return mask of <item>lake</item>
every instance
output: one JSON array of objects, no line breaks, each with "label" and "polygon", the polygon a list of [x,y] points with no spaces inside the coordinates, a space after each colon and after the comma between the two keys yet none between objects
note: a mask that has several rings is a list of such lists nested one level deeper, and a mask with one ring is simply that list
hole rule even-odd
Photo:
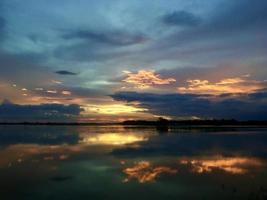
[{"label": "lake", "polygon": [[38,200],[47,199],[51,200],[104,199],[199,199],[267,199],[267,128],[253,127],[249,128],[225,127],[216,128],[212,127],[186,127],[167,130],[158,130],[154,127],[122,126],[16,126],[0,126],[0,200]]}]

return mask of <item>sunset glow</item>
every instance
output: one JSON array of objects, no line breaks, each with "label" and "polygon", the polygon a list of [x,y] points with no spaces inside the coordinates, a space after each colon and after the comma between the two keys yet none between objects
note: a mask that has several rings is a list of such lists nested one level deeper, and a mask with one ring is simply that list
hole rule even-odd
[{"label": "sunset glow", "polygon": [[[22,113],[29,113],[26,121],[56,121],[89,122],[96,121],[114,122],[117,114],[117,121],[134,119],[153,120],[159,115],[169,119],[207,119],[267,120],[266,110],[267,72],[266,67],[265,16],[263,3],[258,0],[254,3],[240,0],[223,2],[207,0],[196,2],[178,0],[167,4],[162,0],[152,3],[139,1],[127,2],[94,1],[89,5],[87,1],[83,0],[77,5],[68,0],[63,4],[52,2],[46,4],[31,0],[25,4],[4,0],[0,4],[0,121],[20,121],[24,118]],[[68,116],[61,108],[68,108]],[[10,102],[4,106],[2,102]],[[217,10],[221,5],[223,9]]]},{"label": "sunset glow", "polygon": [[267,199],[267,12],[267,0],[46,0],[0,0],[0,200],[120,200],[189,200],[193,199],[220,200]]},{"label": "sunset glow", "polygon": [[131,113],[135,113],[147,111],[147,109],[135,107],[135,106],[120,104],[113,104],[109,105],[89,105],[86,109],[89,111],[101,114],[108,114],[113,115],[126,113],[127,114]]}]

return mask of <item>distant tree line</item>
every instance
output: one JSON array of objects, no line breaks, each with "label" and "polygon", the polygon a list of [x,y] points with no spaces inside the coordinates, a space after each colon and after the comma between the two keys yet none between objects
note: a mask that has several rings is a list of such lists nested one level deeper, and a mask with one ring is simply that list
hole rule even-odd
[{"label": "distant tree line", "polygon": [[216,126],[223,125],[238,125],[242,126],[251,125],[267,125],[267,121],[258,121],[254,120],[244,121],[240,121],[233,119],[222,119],[202,120],[169,120],[162,118],[160,118],[156,121],[136,120],[131,120],[125,121],[121,124],[126,125],[140,125],[167,126],[175,126],[194,125],[212,125]]}]

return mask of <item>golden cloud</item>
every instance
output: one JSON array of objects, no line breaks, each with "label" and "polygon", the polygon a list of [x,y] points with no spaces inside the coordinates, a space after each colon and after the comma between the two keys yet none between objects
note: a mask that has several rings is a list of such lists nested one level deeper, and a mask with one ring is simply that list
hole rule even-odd
[{"label": "golden cloud", "polygon": [[196,79],[187,81],[188,85],[189,86],[183,87],[178,87],[178,92],[182,93],[186,93],[207,94],[212,94],[217,95],[227,93],[252,93],[257,91],[258,90],[263,89],[267,87],[267,82],[263,81],[249,80],[247,76],[243,77],[238,77],[222,79],[222,80],[213,83],[207,80],[202,80]]},{"label": "golden cloud", "polygon": [[156,85],[165,85],[173,83],[171,82],[175,82],[177,81],[173,78],[169,78],[165,79],[161,78],[159,74],[157,74],[152,70],[141,70],[136,73],[133,73],[129,71],[122,71],[128,76],[122,81],[133,85],[135,85],[136,88],[142,89],[146,89]]}]

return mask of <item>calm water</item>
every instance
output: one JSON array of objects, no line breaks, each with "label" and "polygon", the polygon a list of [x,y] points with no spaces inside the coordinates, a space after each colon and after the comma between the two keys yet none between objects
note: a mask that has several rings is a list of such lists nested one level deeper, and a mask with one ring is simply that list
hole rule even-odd
[{"label": "calm water", "polygon": [[19,200],[36,200],[47,199],[51,200],[80,199],[165,199],[267,199],[267,129],[262,128],[230,129],[181,129],[165,131],[158,131],[153,128],[110,126],[95,127],[33,126],[0,126],[0,200],[14,199]]}]

